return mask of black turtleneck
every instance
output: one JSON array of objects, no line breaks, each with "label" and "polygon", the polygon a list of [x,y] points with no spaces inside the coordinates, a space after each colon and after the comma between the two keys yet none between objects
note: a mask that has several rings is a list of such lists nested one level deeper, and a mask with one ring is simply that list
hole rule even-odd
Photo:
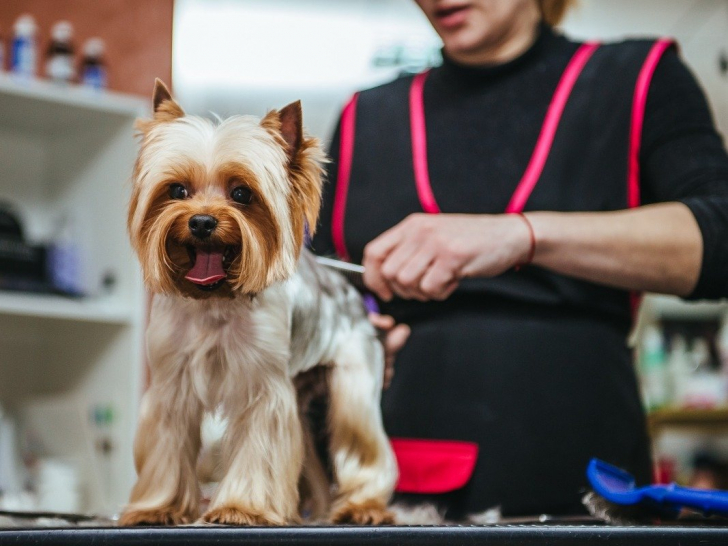
[{"label": "black turtleneck", "polygon": [[[501,213],[502,203],[507,202],[531,155],[552,95],[567,64],[579,45],[543,26],[534,44],[518,58],[501,65],[482,67],[462,66],[445,56],[443,65],[432,70],[426,85],[425,101],[430,177],[442,211]],[[706,100],[697,82],[674,50],[667,52],[657,66],[648,95],[641,148],[641,190],[643,204],[672,201],[684,202],[693,213],[703,235],[704,253],[700,280],[691,298],[728,297],[728,159],[721,138],[716,132]],[[338,126],[331,145],[331,155],[320,226],[313,245],[317,253],[333,254],[330,227],[339,143]],[[438,191],[438,181],[447,181],[447,191]],[[382,122],[358,118],[357,124]],[[471,180],[483,180],[483,186],[472,184]]]}]

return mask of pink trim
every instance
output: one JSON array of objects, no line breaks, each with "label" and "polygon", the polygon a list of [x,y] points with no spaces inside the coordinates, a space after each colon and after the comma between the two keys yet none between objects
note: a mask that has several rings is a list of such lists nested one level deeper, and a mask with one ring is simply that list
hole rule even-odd
[{"label": "pink trim", "polygon": [[660,39],[653,45],[639,74],[636,85],[633,99],[630,134],[628,173],[628,191],[627,198],[628,208],[638,207],[640,203],[640,172],[639,157],[641,146],[641,140],[647,97],[652,77],[659,61],[664,53],[674,42],[667,39]]},{"label": "pink trim", "polygon": [[515,213],[524,211],[525,205],[540,177],[551,149],[556,131],[559,125],[562,114],[573,87],[587,62],[600,44],[595,42],[587,42],[580,47],[570,61],[560,81],[550,104],[534,151],[526,170],[513,195],[506,209],[506,213]]},{"label": "pink trim", "polygon": [[[627,204],[629,209],[639,207],[641,203],[639,154],[641,149],[642,132],[648,92],[654,72],[660,60],[667,49],[675,44],[671,39],[660,39],[655,42],[647,56],[638,76],[633,97],[629,143],[627,193]],[[635,322],[642,298],[642,293],[632,291],[630,295],[630,306],[633,320]]]},{"label": "pink trim", "polygon": [[426,130],[424,108],[424,84],[430,70],[417,74],[414,78],[411,85],[409,94],[411,134],[414,175],[418,196],[423,210],[428,213],[436,214],[440,211],[431,188],[427,156]]},{"label": "pink trim", "polygon": [[396,487],[396,492],[427,494],[440,494],[460,489],[470,481],[476,465],[478,454],[478,443],[444,440],[433,440],[402,438],[392,438],[391,443],[398,464],[399,478]]},{"label": "pink trim", "polygon": [[348,190],[352,164],[354,145],[356,108],[358,94],[356,92],[342,111],[340,137],[339,159],[337,175],[337,180],[332,213],[332,240],[337,254],[342,260],[349,261],[349,256],[345,241],[344,230],[344,223]]}]

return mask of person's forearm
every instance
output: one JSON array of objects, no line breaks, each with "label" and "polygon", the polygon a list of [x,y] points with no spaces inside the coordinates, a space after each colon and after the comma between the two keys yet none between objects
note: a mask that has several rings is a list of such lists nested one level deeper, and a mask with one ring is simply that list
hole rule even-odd
[{"label": "person's forearm", "polygon": [[577,213],[535,212],[527,214],[536,235],[536,249],[533,264],[567,275],[598,283],[631,290],[647,291],[685,296],[692,292],[699,278],[703,250],[700,230],[690,210],[681,203],[663,203],[629,210],[611,212]]}]

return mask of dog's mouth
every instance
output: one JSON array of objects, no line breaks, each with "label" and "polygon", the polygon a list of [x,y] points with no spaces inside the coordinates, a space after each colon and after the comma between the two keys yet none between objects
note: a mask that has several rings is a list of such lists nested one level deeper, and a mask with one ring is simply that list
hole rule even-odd
[{"label": "dog's mouth", "polygon": [[186,279],[196,285],[198,289],[205,291],[212,291],[218,288],[224,284],[227,278],[228,270],[234,259],[236,254],[236,248],[232,246],[219,247],[187,245],[187,251],[189,255],[192,266],[185,276]]}]

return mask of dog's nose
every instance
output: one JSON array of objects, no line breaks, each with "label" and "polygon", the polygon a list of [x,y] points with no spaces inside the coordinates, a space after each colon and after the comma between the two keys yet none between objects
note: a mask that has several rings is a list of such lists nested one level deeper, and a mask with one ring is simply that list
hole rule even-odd
[{"label": "dog's nose", "polygon": [[204,239],[209,237],[214,230],[217,224],[217,220],[213,217],[209,215],[195,215],[189,219],[189,227],[192,234],[199,239]]}]

